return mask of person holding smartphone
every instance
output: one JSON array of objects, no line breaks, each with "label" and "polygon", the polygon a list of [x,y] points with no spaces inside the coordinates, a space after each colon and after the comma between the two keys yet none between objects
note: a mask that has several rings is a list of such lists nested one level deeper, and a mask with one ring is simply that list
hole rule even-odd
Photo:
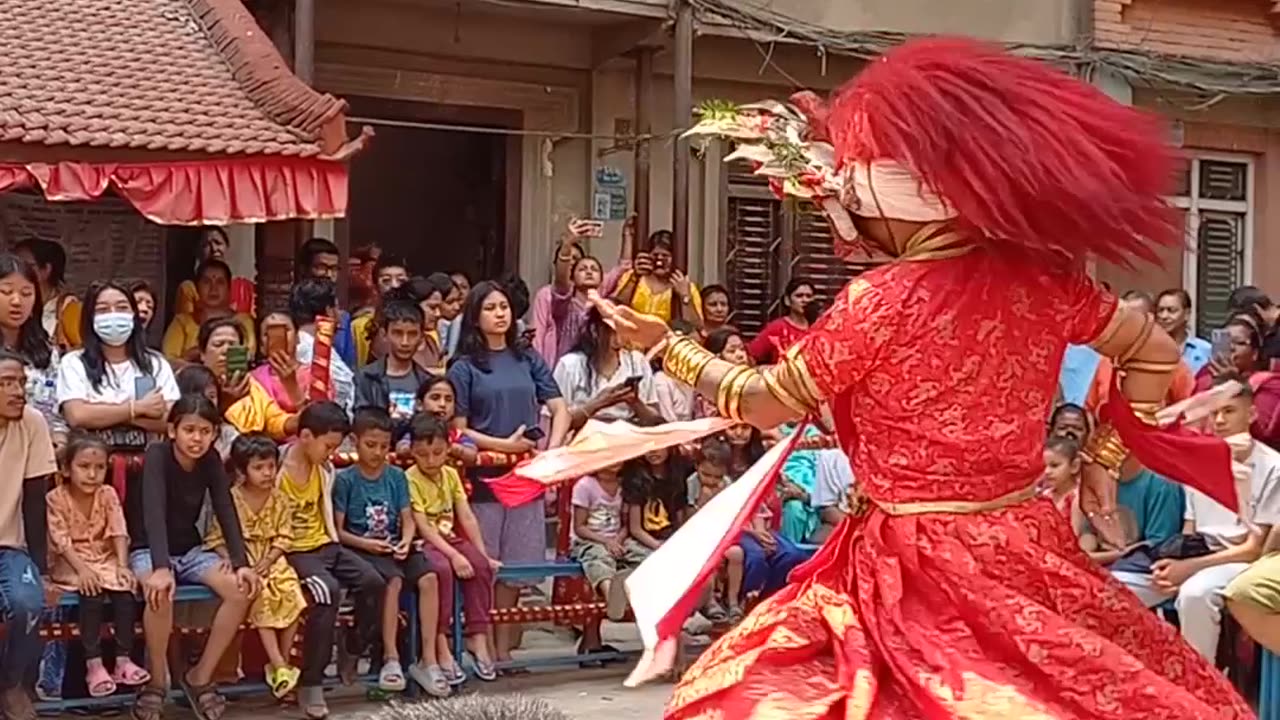
[{"label": "person holding smartphone", "polygon": [[575,347],[557,363],[553,374],[571,413],[571,427],[576,430],[592,418],[600,420],[624,420],[646,424],[662,423],[653,378],[652,368],[641,352],[624,347],[612,329],[602,319],[598,311],[593,308],[588,315],[586,324]]},{"label": "person holding smartphone", "polygon": [[1248,380],[1253,394],[1253,420],[1250,426],[1250,434],[1270,447],[1280,449],[1280,376],[1264,367],[1264,333],[1253,314],[1239,314],[1234,316],[1221,328],[1211,332],[1212,360],[1197,374],[1195,392],[1201,392],[1212,388],[1217,378],[1224,376],[1238,376]]},{"label": "person holding smartphone", "polygon": [[534,347],[549,367],[554,368],[562,356],[573,348],[582,332],[589,307],[588,292],[594,290],[605,296],[612,295],[622,277],[630,268],[635,224],[635,215],[624,223],[618,261],[615,267],[606,274],[599,259],[586,254],[583,245],[584,240],[600,237],[602,229],[599,221],[572,219],[569,223],[566,236],[556,248],[553,283],[537,290],[533,299]]},{"label": "person holding smartphone", "polygon": [[234,318],[221,318],[207,321],[201,325],[198,335],[198,346],[201,352],[200,362],[212,372],[218,384],[218,397],[216,403],[226,419],[239,433],[263,432],[279,443],[295,435],[298,429],[298,414],[285,411],[264,387],[249,374],[244,329]]},{"label": "person holding smartphone", "polygon": [[[544,359],[520,340],[508,295],[500,284],[486,280],[473,287],[466,300],[457,355],[447,374],[456,389],[456,414],[453,425],[472,439],[479,449],[519,455],[532,451],[538,444],[524,433],[537,425],[543,406],[552,415],[546,446],[552,448],[562,445],[570,425],[570,412]],[[518,507],[508,508],[499,502],[486,480],[506,473],[510,468],[469,468],[468,475],[473,487],[472,504],[481,532],[487,555],[507,565],[545,562],[546,537],[543,497],[539,497]],[[506,623],[495,628],[496,661],[510,661],[514,626]],[[520,584],[500,581],[495,590],[495,608],[514,608],[519,596]]]},{"label": "person holding smartphone", "polygon": [[107,441],[114,448],[142,448],[148,440],[147,435],[164,433],[169,408],[180,397],[172,368],[162,355],[146,347],[144,333],[133,296],[117,283],[99,280],[88,287],[83,300],[82,328],[83,347],[64,356],[59,367],[56,394],[58,403],[68,426],[115,435]]}]

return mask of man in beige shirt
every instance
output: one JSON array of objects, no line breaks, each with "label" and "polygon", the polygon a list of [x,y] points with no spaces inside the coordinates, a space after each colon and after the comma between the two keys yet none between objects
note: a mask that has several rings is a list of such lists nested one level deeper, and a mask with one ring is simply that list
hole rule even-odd
[{"label": "man in beige shirt", "polygon": [[0,349],[0,616],[6,620],[5,636],[0,651],[0,712],[10,720],[35,720],[36,714],[30,698],[23,686],[23,678],[40,658],[38,627],[44,603],[44,587],[41,576],[46,560],[45,494],[56,465],[49,429],[41,414],[25,403],[25,362],[18,356]]}]

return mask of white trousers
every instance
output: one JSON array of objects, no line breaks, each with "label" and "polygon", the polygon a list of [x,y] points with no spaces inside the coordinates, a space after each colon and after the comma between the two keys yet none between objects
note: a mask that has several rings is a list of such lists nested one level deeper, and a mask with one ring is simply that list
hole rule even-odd
[{"label": "white trousers", "polygon": [[[1186,642],[1199,652],[1211,663],[1215,662],[1221,629],[1221,617],[1225,601],[1222,591],[1234,578],[1248,567],[1248,563],[1229,563],[1204,569],[1190,576],[1180,587],[1174,601],[1181,627],[1181,633]],[[1114,577],[1132,590],[1147,607],[1156,607],[1171,597],[1157,590],[1152,575],[1127,572],[1114,572]]]}]

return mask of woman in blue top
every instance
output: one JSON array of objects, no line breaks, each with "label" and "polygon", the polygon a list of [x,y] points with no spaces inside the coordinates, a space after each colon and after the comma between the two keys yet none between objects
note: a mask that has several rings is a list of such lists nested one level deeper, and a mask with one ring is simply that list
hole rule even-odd
[{"label": "woman in blue top", "polygon": [[[456,391],[456,416],[453,423],[481,449],[522,455],[534,448],[537,438],[526,435],[526,430],[537,429],[542,405],[546,406],[552,417],[547,448],[559,447],[570,427],[570,413],[551,372],[541,357],[520,340],[507,293],[499,283],[487,281],[476,284],[468,293],[462,315],[457,353],[447,373]],[[514,508],[505,508],[497,499],[485,480],[505,473],[505,468],[472,468],[469,473],[473,488],[472,507],[479,523],[487,554],[505,564],[545,563],[546,559],[544,502],[541,497]],[[504,623],[495,627],[496,661],[510,661],[514,626]],[[500,582],[495,586],[495,608],[511,608],[517,604],[520,585]]]}]

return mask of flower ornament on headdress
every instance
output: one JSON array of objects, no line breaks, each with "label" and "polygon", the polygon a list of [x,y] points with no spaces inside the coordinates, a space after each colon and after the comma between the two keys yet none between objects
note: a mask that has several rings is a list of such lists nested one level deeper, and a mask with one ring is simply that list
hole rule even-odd
[{"label": "flower ornament on headdress", "polygon": [[1036,60],[1015,56],[996,46],[974,40],[935,38],[910,41],[871,63],[825,103],[811,93],[795,94],[789,103],[770,102],[741,106],[719,103],[704,104],[702,119],[688,134],[727,137],[738,147],[727,159],[749,159],[777,193],[812,200],[830,215],[839,236],[854,237],[850,215],[920,222],[945,221],[988,248],[1030,256],[1048,263],[1077,262],[1090,255],[1126,266],[1135,258],[1158,262],[1157,248],[1182,242],[1176,215],[1165,200],[1173,174],[1173,155],[1157,118],[1113,101],[1096,88]]}]

